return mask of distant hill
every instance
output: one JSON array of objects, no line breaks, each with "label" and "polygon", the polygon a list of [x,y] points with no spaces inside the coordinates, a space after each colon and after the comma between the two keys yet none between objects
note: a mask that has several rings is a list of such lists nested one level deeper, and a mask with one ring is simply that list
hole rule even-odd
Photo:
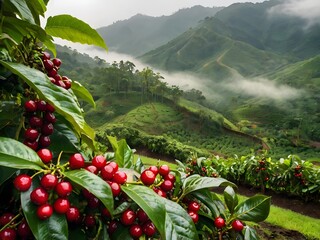
[{"label": "distant hill", "polygon": [[141,55],[168,42],[190,28],[197,26],[199,22],[207,17],[213,16],[223,8],[217,7],[212,8],[200,6],[193,6],[195,7],[182,9],[169,16],[153,17],[138,14],[127,20],[117,22],[111,25],[97,29],[99,33],[105,40],[110,50],[135,56]]}]

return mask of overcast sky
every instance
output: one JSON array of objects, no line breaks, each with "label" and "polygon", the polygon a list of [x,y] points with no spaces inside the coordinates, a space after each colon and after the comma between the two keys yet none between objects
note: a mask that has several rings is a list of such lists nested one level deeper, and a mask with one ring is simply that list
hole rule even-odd
[{"label": "overcast sky", "polygon": [[[151,16],[155,16],[170,15],[182,8],[193,7],[191,6],[200,5],[208,7],[219,6],[228,6],[237,2],[262,2],[265,0],[75,0],[65,0],[61,1],[57,0],[49,0],[48,9],[46,13],[46,17],[62,14],[69,14],[82,20],[89,24],[91,26],[95,28],[109,25],[119,20],[127,19],[139,13]],[[314,0],[319,2],[320,0]]]}]

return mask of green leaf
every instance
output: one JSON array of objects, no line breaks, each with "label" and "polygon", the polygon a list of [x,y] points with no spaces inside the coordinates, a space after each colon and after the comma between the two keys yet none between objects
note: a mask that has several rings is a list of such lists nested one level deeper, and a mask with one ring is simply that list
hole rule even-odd
[{"label": "green leaf", "polygon": [[78,42],[84,44],[95,45],[103,48],[107,50],[107,47],[103,39],[97,32],[97,31],[92,28],[84,22],[76,18],[69,15],[57,15],[59,16],[49,17],[47,23],[45,29],[48,34],[53,36],[74,42]]},{"label": "green leaf", "polygon": [[234,214],[235,218],[240,219],[238,220],[248,221],[259,222],[264,220],[268,217],[270,209],[271,199],[271,197],[269,197],[261,195],[258,195],[251,197],[238,205],[235,209],[235,213]]},{"label": "green leaf", "polygon": [[83,115],[74,95],[70,92],[51,83],[48,77],[43,73],[35,69],[16,63],[12,63],[0,61],[1,64],[14,73],[20,77],[31,87],[35,90],[41,99],[45,100],[54,106],[59,114],[66,118],[74,128],[77,134],[82,135],[92,142],[88,141],[88,145],[93,145],[93,140],[95,136],[94,130],[85,122]]},{"label": "green leaf", "polygon": [[124,226],[120,224],[119,224],[116,230],[112,235],[112,240],[131,240],[133,239],[129,232],[129,228]]},{"label": "green leaf", "polygon": [[28,20],[27,21],[34,24],[35,22],[32,13],[29,8],[25,0],[18,0],[20,1],[14,0],[8,0],[10,1],[13,6],[14,4],[15,9],[17,10],[17,14],[24,20]]},{"label": "green leaf", "polygon": [[0,137],[0,165],[2,166],[19,169],[29,169],[40,170],[45,166],[35,151],[21,143],[13,139],[9,138]]},{"label": "green leaf", "polygon": [[186,178],[183,184],[182,190],[183,188],[183,193],[182,195],[184,196],[194,191],[196,191],[200,189],[217,187],[222,186],[235,186],[234,184],[230,182],[225,179],[221,178],[201,177],[202,176],[198,175],[194,174],[196,175],[190,175],[192,176]]},{"label": "green leaf", "polygon": [[31,202],[30,198],[30,194],[35,188],[39,186],[39,182],[33,179],[32,185],[29,190],[25,192],[21,192],[21,206],[23,210],[24,215],[33,234],[37,240],[68,240],[68,225],[66,220],[65,215],[62,215],[55,213],[47,220],[40,220],[36,214],[37,210],[37,206]]},{"label": "green leaf", "polygon": [[72,85],[71,86],[72,90],[77,97],[85,101],[90,104],[95,108],[96,106],[96,104],[92,96],[88,90],[80,83],[76,81],[72,81]]},{"label": "green leaf", "polygon": [[0,167],[0,186],[12,176],[17,170],[15,169],[5,167],[1,166],[3,167]]},{"label": "green leaf", "polygon": [[144,210],[150,219],[154,224],[161,235],[162,239],[172,240],[181,239],[198,239],[197,232],[191,218],[185,210],[178,204],[174,202],[167,199],[163,198],[158,195],[151,189],[144,186],[134,185],[129,185],[125,186],[121,186],[123,192],[133,200],[137,204]]},{"label": "green leaf", "polygon": [[235,208],[238,204],[238,198],[236,194],[235,193],[233,188],[229,186],[227,186],[224,191],[224,200],[231,214],[233,214]]},{"label": "green leaf", "polygon": [[144,165],[140,157],[138,157],[138,158],[134,165],[134,170],[139,173],[141,173],[144,169]]},{"label": "green leaf", "polygon": [[46,13],[46,6],[43,0],[29,0],[25,3],[27,3],[28,7],[30,10],[33,16],[34,20],[36,24],[40,25],[40,21],[39,16],[45,17],[44,16],[45,11]]},{"label": "green leaf", "polygon": [[119,141],[114,137],[110,136],[107,136],[108,139],[115,153],[116,163],[122,168],[132,168],[133,166],[133,162],[134,154],[132,150],[128,145],[125,140],[126,139],[123,139]]},{"label": "green leaf", "polygon": [[88,171],[81,169],[82,170],[78,170],[68,171],[64,172],[64,175],[73,182],[76,183],[84,188],[88,190],[98,198],[104,205],[109,211],[112,215],[113,211],[114,205],[112,192],[110,186],[104,180]]},{"label": "green leaf", "polygon": [[248,226],[245,226],[244,229],[244,240],[258,240],[260,239],[258,235],[257,234],[256,230]]}]

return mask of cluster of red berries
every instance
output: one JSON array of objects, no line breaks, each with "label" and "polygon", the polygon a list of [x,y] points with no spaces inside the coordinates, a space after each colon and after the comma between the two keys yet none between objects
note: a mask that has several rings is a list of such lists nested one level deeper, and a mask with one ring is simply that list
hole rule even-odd
[{"label": "cluster of red berries", "polygon": [[[240,220],[236,219],[232,222],[232,224],[231,225],[233,230],[234,230],[238,232],[242,231],[244,227],[244,225]],[[218,217],[216,217],[214,221],[214,224],[216,228],[221,229],[225,227],[226,225],[225,220],[220,216]]]},{"label": "cluster of red berries", "polygon": [[[2,214],[0,217],[0,228],[6,227],[0,232],[0,239],[3,240],[13,240],[18,238],[21,239],[30,239],[31,236],[32,238],[32,233],[30,228],[27,222],[24,218],[20,219],[21,220],[16,219],[14,214],[10,212],[9,212]],[[5,226],[9,224],[9,226],[5,227]]]},{"label": "cluster of red berries", "polygon": [[199,219],[198,211],[200,210],[201,205],[196,201],[191,201],[188,203],[187,210],[187,211],[189,215],[195,224],[196,223],[197,223]]},{"label": "cluster of red berries", "polygon": [[300,181],[301,185],[306,185],[306,182],[304,178],[303,179],[302,167],[301,165],[297,165],[294,169],[294,177],[298,179]]},{"label": "cluster of red berries", "polygon": [[266,171],[266,162],[264,160],[260,160],[258,161],[259,165],[256,169],[256,172],[262,171]]},{"label": "cluster of red berries", "polygon": [[50,136],[54,130],[54,123],[56,122],[56,118],[54,114],[55,108],[51,105],[43,100],[29,100],[25,102],[24,107],[25,111],[25,115],[27,119],[27,127],[24,133],[24,144],[29,147],[36,151],[39,149],[48,147],[51,143]]},{"label": "cluster of red berries", "polygon": [[62,63],[60,59],[59,58],[55,58],[51,59],[51,57],[49,53],[47,52],[43,52],[42,58],[45,71],[51,82],[56,85],[68,90],[69,89],[71,88],[72,81],[67,77],[65,76],[61,76],[59,73],[58,75],[58,71]]}]

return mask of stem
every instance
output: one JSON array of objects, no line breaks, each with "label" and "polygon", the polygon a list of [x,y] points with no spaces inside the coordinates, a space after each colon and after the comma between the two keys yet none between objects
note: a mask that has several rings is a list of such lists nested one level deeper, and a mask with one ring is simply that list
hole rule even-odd
[{"label": "stem", "polygon": [[20,132],[24,125],[25,118],[23,115],[20,120],[19,125],[16,131],[15,136],[15,140],[18,140],[19,138]]},{"label": "stem", "polygon": [[222,231],[219,231],[219,240],[222,240],[222,235],[223,235]]},{"label": "stem", "polygon": [[57,166],[61,165],[60,164],[60,161],[63,151],[61,151],[58,157],[57,162]]},{"label": "stem", "polygon": [[9,222],[0,229],[0,232],[7,228],[8,226],[12,224],[15,220],[21,216],[22,216],[19,212],[17,215],[10,220],[10,222]]}]

